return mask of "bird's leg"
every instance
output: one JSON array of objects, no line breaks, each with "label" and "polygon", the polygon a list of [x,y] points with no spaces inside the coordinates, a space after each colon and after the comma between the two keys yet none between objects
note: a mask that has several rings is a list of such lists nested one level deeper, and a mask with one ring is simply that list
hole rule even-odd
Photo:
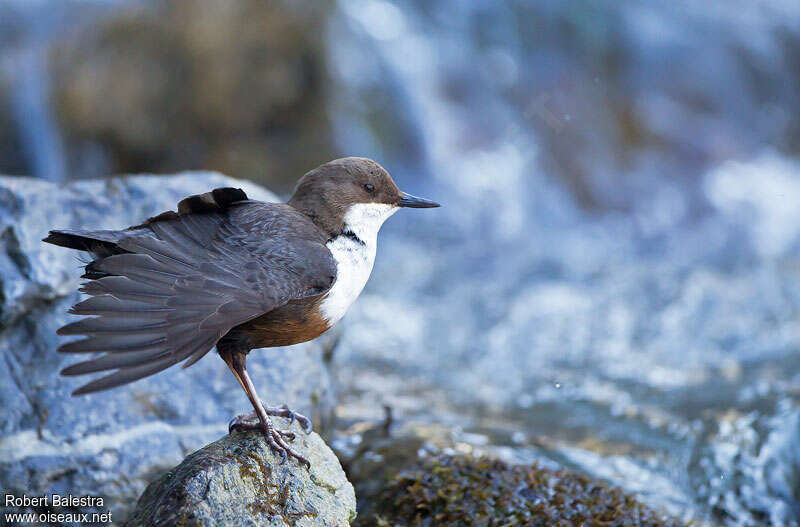
[{"label": "bird's leg", "polygon": [[[228,424],[229,434],[236,429],[244,431],[246,430],[261,429],[263,426],[257,413],[254,411],[247,414],[238,415],[231,419]],[[229,367],[245,392],[249,393],[242,378],[233,365],[232,358],[234,352],[229,351],[224,348],[220,355]],[[290,431],[275,429],[281,435],[291,441],[295,440],[295,434]],[[268,407],[261,401],[267,415],[274,415],[270,413],[271,407]]]},{"label": "bird's leg", "polygon": [[[296,420],[300,425],[306,434],[311,434],[313,427],[310,419],[302,414],[291,410],[286,404],[274,407],[267,406],[262,400],[262,404],[267,415],[286,418],[290,419],[290,424]],[[235,429],[247,430],[259,427],[258,420],[258,415],[254,412],[240,415],[233,418],[229,423],[229,433]],[[284,436],[293,438],[295,434],[285,431],[281,431]]]},{"label": "bird's leg", "polygon": [[239,352],[234,351],[220,354],[234,374],[242,387],[245,391],[251,403],[260,422],[259,428],[263,431],[270,447],[281,454],[286,459],[288,455],[310,468],[310,462],[304,457],[296,452],[284,441],[282,433],[273,426],[257,393],[255,387],[246,370],[246,354]]}]

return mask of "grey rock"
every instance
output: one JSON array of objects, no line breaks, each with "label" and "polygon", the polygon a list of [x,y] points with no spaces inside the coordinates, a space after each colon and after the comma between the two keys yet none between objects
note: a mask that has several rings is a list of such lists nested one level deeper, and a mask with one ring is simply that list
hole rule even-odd
[{"label": "grey rock", "polygon": [[[71,317],[65,312],[76,300],[81,264],[75,252],[41,243],[48,229],[88,227],[123,228],[165,210],[173,209],[182,197],[221,186],[240,186],[254,199],[275,200],[275,196],[254,184],[207,172],[166,176],[139,176],[101,180],[84,180],[60,186],[29,178],[0,177],[0,377],[0,391],[0,485],[5,491],[32,495],[59,492],[102,496],[116,523],[123,519],[153,476],[179,462],[187,453],[207,443],[226,431],[226,423],[233,415],[249,409],[249,402],[223,363],[212,353],[189,369],[175,368],[116,390],[75,398],[69,395],[83,380],[59,377],[58,371],[78,359],[55,352],[62,340],[54,331]],[[248,367],[263,399],[275,404],[284,403],[311,417],[318,426],[334,406],[330,378],[322,358],[324,342],[285,348],[251,352]]]},{"label": "grey rock", "polygon": [[[136,508],[126,525],[130,527],[141,526],[169,526],[179,524],[198,526],[224,525],[229,527],[246,526],[294,527],[315,526],[347,526],[356,516],[355,493],[335,455],[315,432],[306,436],[295,423],[292,430],[298,435],[291,445],[311,462],[310,470],[292,460],[285,462],[267,446],[263,436],[259,432],[235,433],[219,440],[188,456],[182,463],[153,482],[140,498]],[[285,424],[287,420],[277,419],[276,424]]]}]

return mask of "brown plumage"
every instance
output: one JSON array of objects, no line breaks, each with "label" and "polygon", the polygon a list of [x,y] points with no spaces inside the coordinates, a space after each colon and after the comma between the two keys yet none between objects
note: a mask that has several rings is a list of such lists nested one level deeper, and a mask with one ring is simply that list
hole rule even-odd
[{"label": "brown plumage", "polygon": [[93,258],[86,266],[81,291],[89,297],[73,306],[71,313],[87,316],[62,327],[57,333],[86,337],[60,346],[62,353],[97,352],[100,356],[65,368],[63,376],[112,371],[74,391],[75,395],[100,391],[140,379],[181,362],[188,368],[215,346],[252,401],[257,415],[238,418],[234,424],[241,428],[252,427],[247,420],[256,416],[272,447],[307,463],[284,442],[292,434],[273,429],[267,415],[291,416],[310,426],[309,420],[282,407],[264,409],[246,372],[245,358],[250,349],[294,344],[314,339],[333,325],[321,308],[337,279],[337,261],[329,248],[331,241],[353,238],[364,244],[352,230],[360,226],[347,225],[348,212],[356,205],[373,205],[390,209],[403,206],[424,207],[437,205],[400,192],[387,172],[375,162],[362,158],[347,158],[326,164],[303,176],[292,199],[285,205],[250,200],[241,189],[222,188],[181,200],[176,212],[169,211],[124,230],[53,230],[44,242],[88,252]]}]

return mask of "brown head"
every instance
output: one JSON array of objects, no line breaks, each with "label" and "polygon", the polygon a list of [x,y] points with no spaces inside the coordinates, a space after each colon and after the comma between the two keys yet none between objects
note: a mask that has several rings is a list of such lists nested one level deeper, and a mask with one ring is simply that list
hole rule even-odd
[{"label": "brown head", "polygon": [[387,171],[380,165],[371,159],[356,157],[349,157],[328,162],[305,174],[300,180],[288,204],[307,215],[322,229],[332,237],[336,236],[349,229],[359,235],[371,236],[374,225],[375,234],[384,220],[401,207],[420,208],[439,207],[437,203],[401,192]]}]

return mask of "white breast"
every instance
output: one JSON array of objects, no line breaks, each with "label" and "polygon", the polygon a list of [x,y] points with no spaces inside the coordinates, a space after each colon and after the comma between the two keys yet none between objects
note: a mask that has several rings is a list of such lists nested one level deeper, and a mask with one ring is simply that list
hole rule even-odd
[{"label": "white breast", "polygon": [[340,235],[328,242],[327,246],[336,261],[337,267],[337,276],[334,284],[320,306],[320,313],[332,326],[341,319],[363,289],[371,273],[376,253],[377,234],[384,221],[399,209],[391,204],[353,204],[344,217],[344,231],[352,232],[358,239],[351,236]]}]

